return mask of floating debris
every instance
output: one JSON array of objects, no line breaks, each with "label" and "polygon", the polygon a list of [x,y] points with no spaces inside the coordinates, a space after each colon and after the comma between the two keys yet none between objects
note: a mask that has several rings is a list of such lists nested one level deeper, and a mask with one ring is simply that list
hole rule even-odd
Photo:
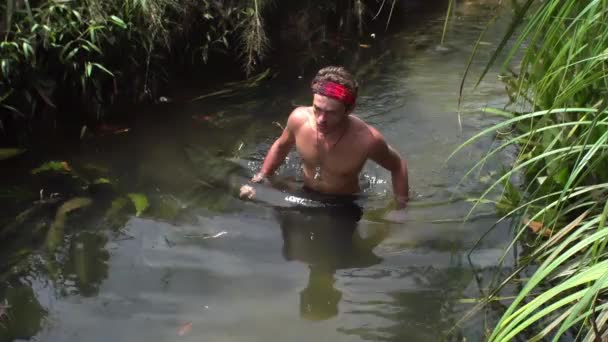
[{"label": "floating debris", "polygon": [[171,103],[174,101],[170,98],[165,96],[161,96],[158,98],[158,102],[161,103]]},{"label": "floating debris", "polygon": [[99,136],[112,135],[124,134],[130,131],[130,128],[125,126],[114,125],[106,124],[100,124],[96,129],[96,131]]},{"label": "floating debris", "polygon": [[204,233],[202,234],[198,233],[190,234],[186,234],[183,236],[187,238],[198,239],[204,239],[202,240],[218,238],[227,234],[229,234],[225,231],[223,231],[213,235]]},{"label": "floating debris", "polygon": [[240,90],[252,88],[259,86],[261,82],[265,80],[274,76],[270,69],[266,69],[266,70],[255,76],[242,81],[229,82],[223,85],[224,87],[223,89],[209,93],[193,98],[191,102],[199,101],[207,98],[221,96],[231,95]]},{"label": "floating debris", "polygon": [[85,136],[87,131],[87,126],[85,125],[83,125],[81,129],[80,136],[81,141],[83,139],[84,139]]},{"label": "floating debris", "polygon": [[225,231],[221,231],[223,232],[220,232],[214,235],[204,237],[203,239],[209,239],[218,238],[224,235],[229,234]]},{"label": "floating debris", "polygon": [[4,303],[0,303],[0,321],[5,320],[3,319],[8,319],[8,315],[7,313],[9,308],[11,308],[11,305],[9,305],[7,300],[5,298]]}]

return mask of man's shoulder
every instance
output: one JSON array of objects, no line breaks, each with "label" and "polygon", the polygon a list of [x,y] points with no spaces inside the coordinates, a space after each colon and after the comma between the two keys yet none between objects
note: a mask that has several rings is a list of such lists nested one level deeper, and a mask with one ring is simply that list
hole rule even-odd
[{"label": "man's shoulder", "polygon": [[290,117],[291,118],[302,120],[302,119],[306,120],[308,118],[310,111],[310,107],[300,106],[301,107],[297,107],[291,112]]},{"label": "man's shoulder", "polygon": [[293,129],[296,129],[300,127],[309,120],[310,107],[296,107],[290,114],[288,120],[288,126]]},{"label": "man's shoulder", "polygon": [[384,140],[382,134],[375,127],[361,119],[355,116],[352,116],[355,126],[357,134],[360,138],[364,139],[365,142],[369,144],[373,144],[380,140]]}]

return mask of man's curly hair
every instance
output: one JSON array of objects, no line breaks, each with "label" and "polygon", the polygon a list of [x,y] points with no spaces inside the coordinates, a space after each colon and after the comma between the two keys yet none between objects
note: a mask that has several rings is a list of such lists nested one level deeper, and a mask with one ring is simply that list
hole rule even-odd
[{"label": "man's curly hair", "polygon": [[356,99],[357,95],[359,86],[353,75],[342,66],[328,66],[319,70],[316,75],[313,79],[311,83],[311,89],[315,89],[317,84],[328,81],[337,83],[342,85],[348,89],[353,95]]}]

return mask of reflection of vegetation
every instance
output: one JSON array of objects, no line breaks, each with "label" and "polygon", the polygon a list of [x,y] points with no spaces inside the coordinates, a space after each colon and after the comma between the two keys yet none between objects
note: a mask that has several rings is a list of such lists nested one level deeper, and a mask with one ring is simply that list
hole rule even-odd
[{"label": "reflection of vegetation", "polygon": [[25,149],[9,148],[0,148],[0,161],[1,161],[15,157],[20,155],[26,151]]},{"label": "reflection of vegetation", "polygon": [[353,300],[356,304],[360,304],[366,314],[379,316],[395,323],[381,328],[375,327],[343,328],[339,331],[349,335],[356,335],[368,340],[381,341],[437,341],[466,340],[464,339],[450,339],[446,335],[460,315],[457,299],[470,284],[473,277],[473,272],[456,261],[456,263],[445,268],[438,268],[431,265],[412,266],[391,270],[391,274],[382,274],[377,276],[387,281],[404,282],[406,289],[388,292],[389,300],[383,300],[380,306],[370,305],[364,301]]},{"label": "reflection of vegetation", "polygon": [[103,233],[91,232],[76,233],[71,241],[69,250],[60,253],[60,257],[56,258],[41,252],[40,257],[50,256],[38,266],[34,266],[34,270],[29,269],[15,270],[8,275],[0,276],[0,302],[5,301],[11,306],[5,310],[6,315],[0,322],[0,341],[12,341],[16,339],[28,339],[38,334],[42,325],[46,312],[38,301],[37,297],[29,283],[20,279],[22,275],[38,271],[48,275],[54,282],[54,286],[64,294],[77,293],[84,296],[96,295],[102,281],[107,277],[107,273],[109,253],[104,249],[107,239]]},{"label": "reflection of vegetation", "polygon": [[59,207],[52,223],[49,228],[45,242],[46,248],[50,251],[54,251],[61,243],[64,239],[64,230],[66,223],[67,215],[71,212],[91,205],[92,202],[90,198],[76,197],[65,202]]},{"label": "reflection of vegetation", "polygon": [[93,296],[97,294],[101,282],[107,277],[109,253],[105,248],[108,239],[103,233],[87,232],[81,232],[71,239],[69,253],[64,270],[66,279],[74,280],[74,284],[78,289],[78,293],[83,296]]},{"label": "reflection of vegetation", "polygon": [[[514,1],[516,15],[512,25],[488,65],[493,63],[521,23],[526,22],[504,66],[505,71],[515,54],[522,52],[522,59],[517,72],[508,72],[503,75],[511,101],[529,113],[497,111],[510,119],[480,133],[464,145],[485,134],[511,130],[500,146],[490,152],[490,157],[510,145],[516,145],[521,149],[516,164],[493,184],[482,198],[493,188],[507,183],[506,199],[499,202],[505,212],[517,222],[517,238],[523,238],[530,249],[522,261],[520,272],[530,263],[539,264],[493,330],[490,341],[509,341],[523,334],[535,334],[533,341],[553,336],[553,340],[559,340],[572,329],[578,337],[588,341],[605,338],[607,306],[602,300],[608,287],[607,247],[608,185],[608,113],[606,72],[608,3],[604,1],[539,1],[527,0],[520,6]],[[523,188],[520,194],[514,191],[517,178],[523,173]],[[492,296],[508,283],[504,282],[497,287]]]},{"label": "reflection of vegetation", "polygon": [[306,287],[300,293],[300,316],[309,320],[325,320],[333,317],[338,314],[338,306],[342,296],[342,292],[335,288],[334,270],[327,270],[311,265],[308,283]]},{"label": "reflection of vegetation", "polygon": [[[86,235],[87,227],[94,226],[98,233],[94,239],[100,238],[108,231],[120,231],[130,217],[147,215],[162,220],[171,220],[189,219],[191,214],[203,208],[216,212],[224,212],[234,198],[226,194],[231,185],[225,180],[238,167],[234,162],[218,157],[210,157],[208,153],[194,151],[191,154],[195,168],[201,170],[200,182],[196,186],[176,195],[168,193],[151,195],[136,191],[141,186],[129,180],[122,181],[111,175],[106,167],[88,164],[83,166],[62,161],[51,161],[34,168],[30,175],[33,187],[42,187],[44,191],[36,192],[14,188],[27,194],[29,198],[21,204],[30,206],[14,218],[7,218],[9,223],[0,227],[0,279],[3,281],[13,276],[23,274],[31,265],[31,254],[45,260],[40,271],[61,287],[67,276],[64,272],[73,272],[84,283],[82,291],[90,291],[96,286],[94,281],[87,281],[91,277],[86,273],[93,271],[89,253],[82,254],[78,245],[83,245],[94,254],[97,248],[89,245],[92,238],[79,243],[78,238]],[[76,270],[71,271],[67,263],[57,261],[70,254]],[[7,192],[6,201],[12,201],[11,193]],[[38,198],[32,205],[32,195]]]},{"label": "reflection of vegetation", "polygon": [[[51,280],[58,281],[63,278],[63,267],[57,260],[57,256],[66,253],[65,244],[69,237],[80,234],[91,223],[107,212],[107,217],[108,227],[122,227],[131,214],[144,212],[146,199],[144,195],[133,196],[134,205],[128,207],[131,203],[126,195],[121,197],[113,184],[96,172],[81,172],[77,166],[69,165],[65,162],[49,162],[34,170],[32,183],[39,183],[50,191],[40,191],[40,199],[36,201],[0,229],[0,278],[2,282],[25,273],[32,265],[30,255],[34,254],[43,260],[41,272],[46,273]],[[112,198],[124,198],[125,209],[121,210],[112,205],[117,201]],[[88,251],[92,252],[96,250],[93,246],[88,246]],[[76,261],[82,265],[90,265],[82,262]],[[82,267],[79,272],[83,275]],[[76,260],[83,260],[81,256]]]},{"label": "reflection of vegetation", "polygon": [[5,287],[0,287],[0,301],[9,305],[5,313],[5,317],[0,320],[0,342],[8,342],[20,339],[30,339],[38,333],[46,316],[46,312],[38,301],[36,296],[32,289],[27,285],[17,282]]}]

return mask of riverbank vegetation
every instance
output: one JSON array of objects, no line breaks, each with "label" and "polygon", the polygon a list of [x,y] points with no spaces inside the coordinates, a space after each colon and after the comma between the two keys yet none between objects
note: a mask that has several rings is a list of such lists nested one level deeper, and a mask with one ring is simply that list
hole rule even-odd
[{"label": "riverbank vegetation", "polygon": [[[141,100],[152,95],[155,86],[159,85],[168,70],[167,65],[177,62],[170,52],[178,49],[182,58],[206,60],[210,49],[227,47],[229,38],[239,27],[257,19],[254,8],[242,6],[238,11],[229,3],[225,7],[220,2],[159,0],[99,1],[27,1],[7,0],[3,7],[3,40],[0,46],[1,67],[0,104],[3,108],[0,130],[21,130],[19,126],[8,126],[23,119],[27,121],[44,116],[66,115],[49,109],[83,111],[90,115],[99,115],[102,104],[112,103],[117,95]],[[197,36],[191,35],[190,30],[199,31]]]},{"label": "riverbank vegetation", "polygon": [[510,146],[518,146],[519,154],[513,167],[496,180],[479,199],[478,203],[488,200],[492,189],[505,189],[496,203],[499,210],[514,223],[514,240],[510,247],[523,246],[525,253],[516,261],[515,270],[507,279],[500,279],[486,299],[486,303],[495,301],[503,288],[515,283],[522,284],[516,297],[508,303],[504,313],[487,338],[491,341],[512,341],[515,337],[530,340],[561,340],[566,337],[587,341],[604,341],[608,333],[608,251],[607,247],[608,185],[608,48],[608,2],[567,0],[538,1],[528,0],[514,6],[515,14],[513,23],[488,65],[488,69],[503,51],[508,53],[501,74],[512,102],[508,109],[487,109],[489,113],[504,115],[506,120],[481,132],[464,143],[461,149],[482,136],[498,133],[496,147],[475,167],[482,167],[484,161]]},{"label": "riverbank vegetation", "polygon": [[308,44],[332,40],[334,33],[362,34],[366,25],[372,21],[388,23],[393,15],[397,1],[350,0],[293,2],[280,2],[269,0],[241,0],[219,1],[197,0],[137,0],[117,1],[81,0],[69,1],[47,0],[5,0],[0,5],[0,12],[5,13],[0,20],[0,139],[23,145],[33,120],[51,121],[45,127],[54,127],[58,121],[85,122],[98,122],[104,114],[104,108],[122,99],[128,102],[154,101],[159,98],[159,90],[177,73],[187,74],[197,70],[242,70],[241,75],[246,77],[260,70],[269,52],[281,39],[290,43]]}]

